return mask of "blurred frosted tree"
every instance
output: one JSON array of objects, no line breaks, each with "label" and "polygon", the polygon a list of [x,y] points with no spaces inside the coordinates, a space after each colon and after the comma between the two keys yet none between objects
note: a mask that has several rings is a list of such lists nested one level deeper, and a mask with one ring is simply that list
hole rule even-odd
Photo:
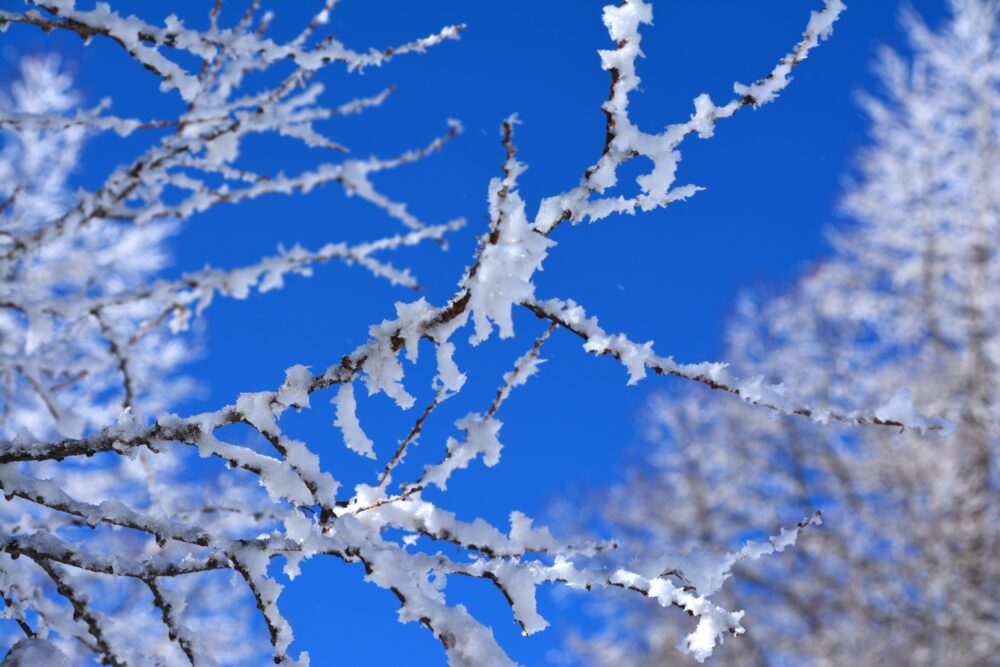
[{"label": "blurred frosted tree", "polygon": [[[698,388],[657,399],[650,411],[651,435],[659,444],[655,455],[614,492],[603,519],[653,551],[683,551],[696,545],[725,550],[762,531],[813,510],[823,510],[824,525],[779,559],[737,566],[740,584],[728,590],[727,604],[750,614],[746,639],[726,645],[719,658],[733,665],[995,665],[1000,654],[1000,484],[998,480],[1000,325],[1000,11],[996,2],[954,0],[949,21],[934,31],[910,11],[902,14],[913,55],[884,51],[877,66],[885,91],[861,100],[872,121],[872,145],[860,154],[859,177],[848,188],[843,205],[857,223],[834,234],[835,254],[783,294],[743,298],[727,332],[727,359],[745,376],[781,368],[789,391],[820,404],[847,407],[904,386],[917,404],[952,421],[956,431],[947,437],[821,427],[806,421],[771,420],[738,403],[704,401]],[[575,640],[602,664],[662,664],[677,639],[671,620],[655,618],[648,609],[630,613],[603,637]]]},{"label": "blurred frosted tree", "polygon": [[[107,423],[121,412],[123,400],[154,412],[174,401],[184,384],[164,379],[185,356],[184,345],[154,329],[130,345],[125,383],[115,354],[124,355],[123,331],[157,314],[151,301],[85,309],[71,317],[57,317],[56,308],[71,309],[76,295],[104,296],[125,292],[149,281],[166,265],[167,253],[163,241],[174,229],[173,223],[162,220],[141,227],[103,218],[94,220],[80,233],[62,235],[15,267],[5,262],[5,280],[0,286],[0,407],[0,432],[10,437],[24,429],[42,436],[54,430],[66,435],[78,435],[85,427]],[[6,129],[0,154],[1,247],[7,246],[14,237],[34,235],[73,205],[73,193],[68,181],[79,162],[86,129],[82,124],[54,130],[36,125]],[[0,98],[0,107],[8,114],[38,115],[70,113],[79,105],[68,75],[60,72],[56,57],[22,60],[20,76]]]}]

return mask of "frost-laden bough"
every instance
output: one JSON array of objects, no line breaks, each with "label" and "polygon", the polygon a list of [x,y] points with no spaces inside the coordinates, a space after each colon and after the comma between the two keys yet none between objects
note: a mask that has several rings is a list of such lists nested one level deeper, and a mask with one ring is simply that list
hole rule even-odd
[{"label": "frost-laden bough", "polygon": [[[382,103],[385,93],[329,110],[316,102],[321,89],[308,81],[329,62],[362,69],[456,36],[460,26],[394,49],[356,53],[332,38],[315,39],[333,4],[330,0],[300,35],[281,45],[265,37],[268,17],[256,20],[256,2],[234,29],[219,27],[221,1],[212,10],[208,30],[193,30],[172,16],[163,28],[120,15],[105,5],[79,11],[71,0],[50,1],[24,12],[0,11],[0,26],[17,23],[112,40],[180,95],[188,109],[177,121],[146,121],[108,116],[104,105],[85,111],[23,108],[0,116],[0,127],[23,133],[169,130],[157,144],[60,214],[37,220],[12,218],[3,237],[0,261],[11,276],[24,272],[40,250],[108,223],[141,230],[191,216],[210,207],[271,193],[294,193],[332,182],[386,210],[410,231],[362,246],[330,245],[312,254],[299,248],[235,271],[204,270],[181,278],[83,294],[67,302],[8,281],[3,304],[43,348],[83,321],[105,342],[102,359],[123,377],[117,425],[80,436],[99,420],[69,419],[38,376],[45,367],[40,360],[23,374],[48,407],[63,439],[21,436],[0,444],[0,484],[10,506],[23,513],[20,523],[0,537],[0,583],[7,614],[27,637],[17,650],[50,650],[42,638],[52,633],[63,650],[89,650],[107,665],[140,664],[153,653],[200,665],[239,661],[239,648],[217,641],[222,628],[187,610],[202,584],[189,583],[222,570],[243,580],[267,628],[274,662],[288,665],[292,632],[276,604],[282,588],[269,565],[277,558],[292,577],[303,560],[323,555],[364,566],[369,582],[393,592],[400,602],[399,619],[422,623],[440,640],[453,665],[512,664],[487,629],[461,605],[449,606],[442,591],[450,575],[488,579],[501,591],[526,634],[548,625],[536,610],[535,589],[546,582],[577,588],[620,587],[685,610],[699,621],[680,648],[703,660],[726,634],[741,634],[741,612],[726,611],[709,600],[736,562],[788,548],[812,518],[772,539],[688,568],[604,570],[587,559],[614,543],[564,544],[516,511],[506,532],[479,519],[469,522],[423,498],[427,487],[445,488],[452,475],[478,460],[494,466],[501,453],[499,412],[510,392],[537,372],[540,351],[560,328],[584,338],[587,351],[620,359],[634,383],[650,370],[702,382],[774,411],[813,419],[920,429],[941,428],[898,398],[871,412],[835,413],[799,403],[781,387],[734,377],[720,364],[681,365],[622,335],[609,335],[573,301],[536,298],[533,277],[555,246],[554,232],[560,225],[661,208],[696,193],[697,187],[674,185],[680,145],[691,134],[710,138],[716,122],[772,101],[789,82],[789,73],[830,32],[844,5],[834,0],[812,14],[800,43],[764,78],[752,85],[735,85],[736,96],[721,107],[702,94],[690,119],[650,135],[630,123],[629,95],[639,85],[640,26],[652,21],[652,9],[642,0],[604,9],[604,22],[616,47],[600,53],[611,78],[604,149],[575,189],[543,199],[533,220],[517,188],[524,167],[515,157],[513,116],[502,125],[503,174],[489,184],[489,222],[473,260],[452,296],[437,307],[424,299],[396,303],[396,317],[371,326],[369,340],[318,375],[294,365],[276,391],[243,394],[221,410],[184,418],[164,413],[148,422],[132,348],[169,322],[180,329],[218,293],[239,298],[280,285],[283,275],[334,259],[360,264],[397,283],[412,284],[411,276],[372,256],[374,252],[442,237],[459,223],[428,226],[374,188],[370,174],[418,159],[442,146],[458,127],[426,148],[389,160],[344,159],[295,176],[249,173],[233,167],[242,137],[272,131],[333,152],[342,146],[318,132],[312,123]],[[389,396],[404,410],[417,404],[403,383],[403,359],[416,364],[422,341],[435,351],[434,395],[372,481],[345,492],[308,446],[285,433],[279,422],[288,409],[305,410],[319,391],[331,390],[336,422],[349,449],[375,460],[378,447],[366,434],[356,414],[357,387]],[[485,411],[462,416],[441,460],[428,462],[414,479],[398,479],[401,464],[427,422],[466,382],[453,357],[460,330],[471,328],[471,345],[514,334],[513,309],[526,308],[549,325],[512,367]],[[262,493],[226,474],[190,493],[163,488],[156,477],[193,449],[259,481]],[[129,603],[159,610],[148,628],[132,618],[124,625],[91,595],[129,587]],[[142,480],[143,493],[101,497],[113,484],[104,468],[78,463],[98,454],[121,459],[121,469]],[[245,75],[290,59],[295,71],[274,89],[239,93]],[[652,163],[633,196],[608,196],[622,164],[641,155]],[[241,423],[264,438],[270,451],[226,441],[221,430]],[[168,55],[177,51],[201,60],[199,72],[191,72]],[[24,190],[13,189],[3,207],[17,212]],[[435,550],[441,542],[459,547],[458,557]],[[83,499],[82,479],[101,487]],[[75,539],[82,525],[96,529],[84,540]]]},{"label": "frost-laden bough", "polygon": [[[430,240],[440,242],[463,222],[428,225],[377,189],[371,179],[375,174],[407,165],[438,151],[461,130],[456,123],[426,146],[392,157],[329,159],[347,150],[316,125],[384,104],[391,90],[330,107],[320,101],[325,87],[314,80],[323,68],[340,62],[353,70],[382,64],[399,55],[421,50],[457,36],[462,26],[451,27],[424,39],[381,51],[357,54],[330,37],[310,45],[310,39],[325,19],[322,14],[289,43],[280,45],[265,37],[270,17],[253,2],[234,28],[219,28],[220,4],[212,9],[210,30],[191,30],[172,16],[161,29],[132,16],[122,17],[102,2],[90,10],[77,10],[73,2],[27,3],[38,7],[19,13],[0,9],[0,30],[17,23],[77,33],[82,39],[109,38],[161,79],[161,90],[178,90],[187,109],[173,120],[137,120],[108,115],[108,99],[89,110],[79,109],[68,78],[58,73],[52,61],[28,60],[10,103],[0,104],[0,127],[6,142],[0,157],[0,263],[5,279],[0,291],[2,433],[10,435],[25,427],[36,434],[52,421],[60,435],[73,436],[108,424],[124,406],[146,414],[167,408],[188,385],[166,379],[186,350],[159,325],[168,324],[175,335],[208,306],[216,293],[237,298],[281,287],[286,274],[309,275],[313,265],[333,261],[359,265],[394,284],[416,288],[415,277],[382,257],[388,251]],[[312,252],[297,246],[247,267],[191,273],[175,281],[151,280],[164,264],[164,239],[176,231],[180,223],[220,204],[235,204],[267,195],[304,193],[332,183],[388,213],[407,227],[407,233],[350,246],[333,243]],[[101,187],[76,197],[68,192],[67,181],[86,137],[104,132],[152,134],[149,148],[110,174]],[[252,171],[234,166],[242,141],[259,134],[276,134],[315,149],[323,156],[317,164],[298,173]],[[253,83],[252,75],[292,61],[292,69],[270,86]],[[199,58],[202,66],[193,74],[169,58]]]}]

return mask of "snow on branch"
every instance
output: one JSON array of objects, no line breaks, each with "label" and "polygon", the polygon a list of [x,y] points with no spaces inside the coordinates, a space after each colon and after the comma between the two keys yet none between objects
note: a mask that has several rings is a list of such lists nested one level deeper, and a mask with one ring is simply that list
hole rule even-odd
[{"label": "snow on branch", "polygon": [[[635,382],[651,370],[707,384],[769,409],[816,419],[933,429],[900,398],[873,412],[823,413],[798,403],[779,386],[732,378],[721,364],[680,365],[621,335],[608,335],[572,301],[537,300],[534,279],[558,244],[552,234],[560,223],[656,209],[692,195],[698,188],[675,185],[680,145],[690,133],[709,138],[717,121],[770,101],[789,83],[788,73],[827,35],[844,6],[833,0],[812,15],[802,40],[769,74],[722,107],[700,95],[691,118],[650,135],[629,120],[629,96],[636,88],[641,26],[652,22],[652,6],[641,0],[604,8],[604,22],[616,48],[600,52],[611,79],[603,151],[575,189],[542,199],[533,220],[518,185],[524,170],[514,142],[516,115],[502,123],[503,171],[487,188],[488,222],[453,295],[434,304],[429,297],[394,303],[394,315],[369,327],[367,341],[318,372],[292,365],[276,390],[243,393],[220,409],[182,418],[165,412],[177,390],[164,382],[183,355],[162,352],[217,294],[238,299],[283,286],[284,277],[333,260],[359,265],[399,286],[417,287],[415,278],[379,255],[428,240],[443,241],[463,223],[427,224],[375,186],[376,174],[428,158],[457,136],[459,124],[425,146],[388,159],[344,157],[345,144],[320,130],[315,122],[379,106],[389,91],[327,107],[319,74],[332,62],[354,71],[458,37],[459,25],[391,49],[354,51],[322,33],[334,3],[327,1],[295,38],[281,44],[267,37],[270,18],[253,3],[235,27],[220,27],[221,1],[211,7],[207,29],[192,29],[174,15],[157,26],[103,4],[80,10],[72,0],[29,1],[26,11],[0,10],[0,29],[17,24],[112,41],[179,95],[187,107],[176,119],[132,120],[106,114],[108,104],[80,111],[66,79],[50,64],[39,69],[40,89],[0,112],[0,129],[24,145],[41,137],[50,155],[69,157],[54,179],[13,166],[0,173],[22,173],[21,180],[0,180],[0,264],[10,279],[0,292],[9,427],[0,443],[0,484],[10,516],[22,515],[17,529],[0,524],[0,573],[29,592],[16,604],[30,607],[64,641],[58,650],[92,654],[111,664],[136,664],[165,650],[176,663],[253,662],[265,650],[277,664],[304,664],[307,654],[293,659],[294,633],[280,611],[281,577],[296,577],[303,560],[323,556],[363,565],[369,583],[392,592],[400,603],[399,620],[427,626],[455,665],[513,665],[488,629],[460,605],[448,604],[443,591],[452,576],[485,579],[499,590],[526,635],[546,628],[535,598],[538,585],[556,583],[579,589],[618,587],[687,611],[698,622],[683,648],[702,661],[725,634],[739,634],[741,614],[710,601],[736,561],[782,550],[807,525],[721,558],[711,577],[672,566],[655,572],[604,568],[591,558],[617,543],[562,540],[514,510],[507,530],[451,512],[435,502],[455,473],[500,462],[503,406],[543,368],[540,353],[559,327],[583,337],[586,350],[619,358]],[[297,246],[241,268],[195,271],[173,281],[156,278],[165,263],[161,243],[180,223],[222,203],[237,204],[266,194],[303,194],[334,182],[405,226],[407,232],[354,245],[333,242],[311,253]],[[483,410],[451,418],[456,433],[442,444],[443,454],[412,461],[426,426],[445,412],[475,366],[460,367],[454,354],[515,333],[514,308],[526,308],[549,322],[483,400]],[[70,194],[67,178],[80,142],[99,130],[127,134],[149,128],[151,145],[93,190]],[[269,132],[315,149],[318,164],[292,176],[243,163],[240,151],[244,138]],[[243,584],[224,593],[232,609],[256,610],[267,629],[267,638],[250,649],[216,635],[248,636],[232,626],[251,621],[232,612],[222,619],[198,606],[195,583],[231,573]],[[410,428],[391,444],[369,436],[357,411],[365,395],[384,394],[405,411],[430,390]],[[285,432],[288,409],[328,409],[348,451],[323,453]],[[633,197],[604,198],[622,164],[641,155],[653,161]],[[327,461],[337,455],[373,458],[370,482],[348,487],[332,475]],[[421,348],[432,349],[436,373],[428,388],[407,387],[406,366],[419,363]],[[131,629],[97,612],[87,601],[99,592],[142,622]],[[281,62],[293,71],[263,91],[246,89],[246,77]],[[194,481],[182,477],[196,455],[213,471]],[[55,258],[89,268],[60,273]],[[91,536],[77,543],[67,536],[84,525]],[[332,409],[312,399],[330,389]],[[97,271],[82,258],[104,252]],[[466,328],[470,345],[454,334]]]},{"label": "snow on branch", "polygon": [[[325,65],[324,61],[301,66],[269,88],[247,92],[240,87],[247,72],[274,64],[259,47],[266,19],[251,33],[252,10],[236,28],[206,33],[188,30],[171,18],[166,29],[152,28],[134,17],[121,18],[105,5],[78,13],[71,2],[41,4],[45,11],[63,17],[63,27],[97,37],[139,41],[141,54],[146,43],[203,54],[208,59],[196,78],[199,92],[177,119],[142,121],[107,116],[108,99],[89,110],[80,109],[68,76],[59,72],[57,59],[26,59],[9,101],[0,102],[0,130],[6,142],[0,157],[0,262],[9,278],[0,289],[0,320],[6,333],[0,370],[0,427],[8,436],[25,427],[39,435],[52,428],[65,436],[78,436],[85,428],[106,425],[124,407],[148,414],[166,407],[189,386],[169,373],[187,354],[185,342],[174,335],[207,307],[215,293],[244,299],[255,286],[261,292],[280,287],[286,274],[310,275],[312,265],[337,260],[359,265],[394,284],[416,288],[416,277],[377,255],[429,239],[445,246],[444,236],[460,227],[460,221],[430,226],[376,187],[374,175],[417,162],[441,150],[461,129],[456,122],[426,146],[394,156],[328,160],[328,148],[342,149],[341,143],[318,132],[313,123],[374,108],[388,99],[391,88],[332,107],[322,102],[323,85],[310,81]],[[240,269],[193,272],[174,282],[152,279],[168,261],[164,245],[180,223],[222,203],[234,204],[265,195],[303,193],[334,182],[400,221],[412,232],[356,244],[330,243],[312,253],[298,246]],[[84,142],[97,131],[112,130],[123,136],[144,128],[173,130],[157,138],[130,164],[114,170],[97,190],[72,192],[68,183]],[[239,163],[239,145],[247,136],[274,132],[320,150],[320,163],[294,176],[263,172]],[[16,19],[45,28],[53,26],[34,8],[21,15],[3,12],[7,25]],[[315,47],[299,43],[298,51]]]},{"label": "snow on branch", "polygon": [[[806,58],[809,52],[831,33],[833,25],[845,8],[841,0],[825,0],[825,9],[813,13],[801,40],[768,75],[752,85],[733,84],[737,97],[723,106],[717,106],[706,93],[694,99],[695,111],[687,122],[670,124],[659,134],[648,134],[633,124],[628,116],[629,96],[641,84],[636,72],[636,61],[642,55],[640,25],[652,23],[652,7],[642,0],[629,0],[618,6],[607,6],[604,10],[604,22],[617,48],[600,52],[603,67],[611,73],[611,91],[602,108],[606,116],[606,133],[604,150],[598,161],[587,169],[579,185],[572,190],[545,198],[540,206],[533,226],[546,236],[563,221],[600,220],[614,213],[634,214],[637,210],[648,211],[691,196],[700,188],[692,185],[674,186],[680,154],[677,149],[686,137],[693,133],[702,138],[712,137],[716,121],[731,117],[745,106],[760,106],[773,100],[789,83],[788,73]],[[650,171],[635,178],[640,192],[632,197],[591,199],[617,184],[617,170],[625,163],[639,156],[648,158],[654,164]]]},{"label": "snow on branch", "polygon": [[648,369],[659,375],[669,375],[695,381],[714,389],[733,394],[750,403],[778,413],[801,416],[823,424],[833,422],[848,424],[888,426],[903,430],[910,429],[923,433],[929,431],[950,431],[951,425],[943,419],[925,417],[916,412],[908,392],[900,391],[885,404],[871,411],[859,410],[845,412],[806,406],[789,395],[784,384],[768,384],[762,376],[741,379],[732,375],[724,363],[679,364],[670,357],[658,357],[653,350],[651,342],[637,344],[622,334],[610,335],[600,327],[596,317],[588,317],[583,308],[574,302],[551,299],[544,301],[529,301],[521,304],[540,318],[546,319],[583,338],[585,350],[599,356],[610,355],[625,366],[629,375],[629,384],[633,384],[645,377]]}]

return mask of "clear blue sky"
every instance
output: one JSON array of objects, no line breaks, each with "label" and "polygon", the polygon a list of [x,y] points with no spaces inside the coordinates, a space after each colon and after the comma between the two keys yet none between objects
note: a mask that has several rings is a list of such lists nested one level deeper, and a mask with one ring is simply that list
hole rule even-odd
[{"label": "clear blue sky", "polygon": [[[714,139],[684,144],[679,181],[706,187],[694,199],[655,213],[558,230],[556,247],[538,281],[538,296],[578,299],[612,331],[625,331],[684,362],[717,358],[725,316],[741,286],[787,283],[808,262],[826,252],[821,229],[840,222],[835,206],[853,154],[865,143],[866,121],[853,100],[855,91],[874,88],[871,62],[880,44],[901,47],[896,3],[886,0],[854,0],[826,44],[795,71],[795,81],[776,103],[719,124]],[[334,135],[358,154],[390,154],[425,144],[456,117],[467,129],[443,154],[378,178],[378,186],[430,223],[462,216],[470,222],[445,253],[428,245],[398,257],[424,281],[427,299],[439,304],[451,294],[484,223],[486,186],[502,160],[497,126],[511,111],[520,114],[519,157],[531,167],[521,180],[527,202],[572,186],[602,149],[604,118],[599,108],[609,85],[595,51],[609,46],[596,0],[445,1],[343,0],[328,27],[350,47],[389,46],[458,21],[469,24],[461,39],[361,75],[326,74],[330,104],[396,84],[398,91],[382,108],[334,126]],[[585,501],[584,489],[608,483],[641,443],[640,410],[651,392],[671,388],[671,379],[651,378],[631,388],[620,365],[584,354],[577,340],[561,332],[542,355],[549,360],[539,377],[517,392],[502,412],[504,457],[494,470],[477,465],[455,478],[442,505],[467,518],[482,516],[504,527],[510,509],[541,516],[553,500]],[[291,278],[285,290],[239,302],[218,300],[207,313],[203,355],[186,369],[205,389],[177,409],[183,413],[217,408],[241,392],[274,388],[292,363],[324,368],[365,340],[368,325],[393,315],[392,302],[415,298],[356,269],[322,266],[311,280]],[[736,80],[748,83],[767,72],[798,38],[816,2],[747,2],[743,0],[656,1],[656,24],[644,32],[643,92],[635,97],[633,118],[648,130],[688,118],[694,96],[704,91],[723,103]],[[283,605],[296,630],[296,648],[309,650],[316,665],[443,664],[443,652],[425,629],[397,624],[394,596],[363,583],[360,568],[313,561],[283,597]],[[174,273],[204,265],[234,266],[272,252],[278,243],[316,247],[329,240],[360,240],[396,232],[397,225],[377,211],[329,187],[298,199],[275,197],[215,210],[192,221],[176,240]],[[0,81],[11,80],[17,55],[57,50],[90,102],[111,95],[117,114],[153,118],[177,109],[178,100],[159,94],[153,77],[101,39],[86,48],[73,36],[13,27],[0,38]],[[449,583],[448,593],[494,625],[494,633],[513,658],[530,665],[544,663],[560,642],[560,631],[579,620],[582,597],[542,597],[541,610],[554,627],[523,640],[502,598],[488,582]],[[499,377],[540,328],[530,317],[519,319],[519,338],[458,359],[473,379],[445,418],[430,427],[414,460],[440,450],[454,418],[486,407]],[[293,433],[322,454],[335,477],[344,482],[370,481],[370,470],[342,447],[326,401],[314,401],[318,408],[291,421]],[[78,183],[91,187],[139,150],[142,139],[102,136],[90,144]],[[381,397],[363,403],[359,411],[384,458],[408,423]],[[242,158],[249,164],[279,164],[290,174],[315,162],[315,156],[277,139],[247,143]],[[172,12],[198,22],[212,3],[192,0],[154,3],[132,0],[112,4],[149,18]],[[277,13],[273,30],[280,36],[298,28],[316,2],[264,2]],[[916,1],[916,9],[935,23],[945,9],[941,1]],[[408,371],[414,389],[427,384],[431,369]],[[227,0],[230,21],[243,8],[241,0]]]}]

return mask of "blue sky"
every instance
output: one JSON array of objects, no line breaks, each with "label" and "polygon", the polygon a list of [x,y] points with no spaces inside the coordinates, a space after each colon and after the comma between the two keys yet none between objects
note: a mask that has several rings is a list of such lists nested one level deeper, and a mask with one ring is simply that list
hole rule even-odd
[{"label": "blue sky", "polygon": [[[854,154],[866,141],[866,122],[853,98],[856,91],[875,88],[871,62],[881,44],[902,48],[895,2],[854,0],[828,42],[795,71],[795,80],[777,102],[719,124],[714,138],[685,143],[678,182],[706,187],[690,201],[649,214],[611,219],[589,226],[562,227],[538,285],[538,296],[577,299],[611,331],[626,331],[636,340],[655,340],[658,352],[691,362],[717,358],[724,320],[740,288],[788,283],[809,262],[826,253],[822,229],[843,222],[835,208]],[[379,187],[429,223],[464,217],[470,222],[445,252],[427,245],[396,257],[421,277],[427,299],[438,304],[451,294],[483,226],[487,185],[502,160],[497,128],[504,117],[517,111],[519,158],[530,166],[520,183],[527,202],[571,187],[602,149],[604,117],[599,108],[609,85],[595,51],[609,45],[597,1],[567,0],[486,2],[374,0],[343,0],[328,28],[354,49],[400,43],[458,21],[469,25],[462,38],[359,76],[330,72],[324,79],[331,105],[394,84],[398,90],[383,107],[330,127],[356,153],[390,155],[425,143],[445,130],[448,117],[461,120],[466,131],[439,156],[375,178]],[[641,409],[651,392],[669,389],[674,381],[653,377],[632,388],[619,364],[585,354],[576,340],[562,331],[546,346],[542,374],[516,393],[502,411],[504,454],[498,468],[474,467],[454,479],[443,505],[465,517],[482,516],[503,526],[511,509],[541,516],[553,501],[588,502],[585,490],[611,482],[618,469],[641,448]],[[356,269],[330,265],[308,280],[291,278],[285,290],[238,302],[220,300],[206,313],[202,355],[186,369],[205,389],[176,408],[183,413],[217,408],[240,393],[277,387],[286,367],[299,362],[322,369],[364,341],[369,325],[392,315],[392,302],[415,298]],[[663,1],[654,4],[656,23],[644,32],[643,91],[633,99],[633,120],[649,130],[688,118],[695,95],[707,91],[719,103],[728,100],[733,81],[750,82],[766,73],[798,38],[817,2]],[[395,623],[396,599],[363,583],[361,569],[314,561],[282,599],[295,631],[297,648],[310,651],[315,664],[440,664],[444,653],[424,629]],[[362,240],[396,232],[398,225],[376,210],[329,188],[295,199],[277,197],[216,209],[191,221],[175,240],[173,274],[205,265],[236,266],[295,242],[314,248],[329,240]],[[147,118],[168,116],[180,103],[157,92],[155,80],[113,46],[97,40],[86,49],[76,37],[13,26],[0,40],[0,83],[11,80],[18,55],[59,51],[88,102],[110,95],[116,114]],[[523,640],[502,598],[488,583],[449,583],[449,599],[460,600],[494,625],[494,632],[512,657],[526,664],[542,664],[561,642],[561,631],[580,620],[583,597],[543,598],[541,610],[554,627]],[[542,326],[522,316],[517,340],[492,343],[458,360],[474,378],[448,414],[426,432],[417,460],[441,449],[455,417],[487,406],[500,376]],[[293,432],[321,452],[335,477],[347,483],[370,479],[370,469],[344,450],[325,401],[319,409],[292,419]],[[112,168],[133,156],[147,138],[99,137],[90,143],[78,184],[92,188]],[[360,414],[384,458],[409,424],[382,397],[361,403]],[[290,173],[315,163],[317,156],[277,139],[247,143],[241,159],[253,164],[279,164]],[[115,5],[151,18],[171,12],[198,22],[211,3],[190,0],[156,3],[129,0]],[[316,2],[265,3],[276,12],[274,30],[278,37],[299,28]],[[935,24],[945,3],[916,0],[914,7]],[[413,388],[428,384],[431,368],[408,370]],[[243,3],[228,0],[230,22]]]}]

